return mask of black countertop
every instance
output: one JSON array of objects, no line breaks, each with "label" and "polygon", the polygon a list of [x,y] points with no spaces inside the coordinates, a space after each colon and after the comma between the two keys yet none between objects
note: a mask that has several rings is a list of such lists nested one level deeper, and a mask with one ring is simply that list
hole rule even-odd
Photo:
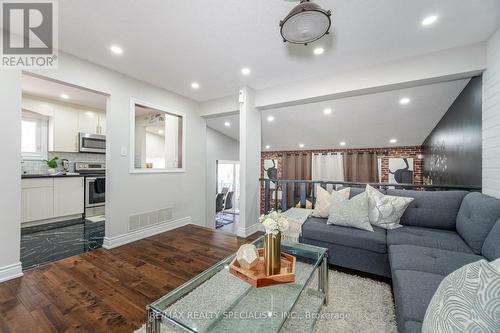
[{"label": "black countertop", "polygon": [[40,174],[24,174],[20,176],[22,179],[41,178],[65,178],[80,177],[84,177],[86,176],[82,174],[76,175],[58,175]]}]

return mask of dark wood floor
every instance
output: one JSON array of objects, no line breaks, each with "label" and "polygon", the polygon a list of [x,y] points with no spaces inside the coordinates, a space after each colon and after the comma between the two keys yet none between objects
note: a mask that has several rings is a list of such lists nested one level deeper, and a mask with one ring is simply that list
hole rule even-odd
[{"label": "dark wood floor", "polygon": [[59,261],[52,264],[25,272],[23,277],[0,284],[0,332],[118,332],[122,333],[131,332],[141,326],[145,321],[145,306],[162,296],[235,251],[240,245],[256,238],[256,235],[245,240],[226,233],[191,225],[161,234],[110,250],[101,249]]}]

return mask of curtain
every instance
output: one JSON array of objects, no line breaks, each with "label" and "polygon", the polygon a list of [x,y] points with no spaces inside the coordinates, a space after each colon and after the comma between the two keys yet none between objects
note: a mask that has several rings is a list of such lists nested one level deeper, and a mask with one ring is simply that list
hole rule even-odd
[{"label": "curtain", "polygon": [[[291,153],[283,155],[283,179],[288,180],[311,180],[311,153]],[[295,200],[291,196],[291,186],[287,187],[287,192],[288,200],[287,198],[288,205],[295,204]],[[300,186],[298,183],[295,187],[295,195],[296,197],[300,196]],[[309,196],[311,192],[311,185],[306,185],[306,195]]]},{"label": "curtain", "polygon": [[[344,181],[344,165],[343,158],[342,154],[336,154],[331,153],[327,154],[314,154],[312,157],[312,180],[329,181]],[[330,184],[328,184],[327,188],[328,192],[332,190],[334,186]]]},{"label": "curtain", "polygon": [[348,153],[344,154],[344,175],[345,181],[350,182],[372,183],[376,183],[379,179],[378,174],[378,161],[377,154],[373,153],[359,153]]}]

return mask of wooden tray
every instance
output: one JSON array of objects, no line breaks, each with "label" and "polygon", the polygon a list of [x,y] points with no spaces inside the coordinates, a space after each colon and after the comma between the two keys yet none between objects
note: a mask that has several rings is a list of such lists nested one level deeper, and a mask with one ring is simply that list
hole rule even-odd
[{"label": "wooden tray", "polygon": [[280,284],[287,283],[295,282],[295,267],[296,259],[294,256],[281,252],[281,269],[280,274],[267,276],[265,273],[264,252],[263,248],[258,249],[259,255],[259,260],[256,266],[250,269],[243,269],[235,258],[231,263],[229,269],[230,273],[257,288]]}]

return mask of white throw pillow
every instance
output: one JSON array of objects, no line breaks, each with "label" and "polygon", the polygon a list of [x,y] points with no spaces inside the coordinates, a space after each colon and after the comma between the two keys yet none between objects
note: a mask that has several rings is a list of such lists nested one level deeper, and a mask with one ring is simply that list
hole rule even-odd
[{"label": "white throw pillow", "polygon": [[368,194],[369,218],[371,224],[386,229],[395,229],[401,227],[400,220],[405,211],[414,198],[385,195],[380,192],[376,189],[367,184],[365,192]]},{"label": "white throw pillow", "polygon": [[332,192],[332,197],[329,217],[327,223],[337,225],[355,228],[374,232],[370,224],[368,214],[368,201],[366,192],[364,192],[355,196],[351,199],[346,199],[341,195],[335,192]]},{"label": "white throw pillow", "polygon": [[494,333],[500,332],[500,273],[497,269],[500,259],[490,264],[485,259],[464,266],[449,275],[441,282],[426,311],[422,327],[422,333],[442,333],[447,332],[462,333],[471,332]]},{"label": "white throw pillow", "polygon": [[[315,217],[328,218],[330,212],[331,200],[331,194],[320,186],[317,186],[317,190],[316,201],[313,213],[311,214]],[[335,192],[348,200],[350,196],[350,188],[346,188]]]}]

